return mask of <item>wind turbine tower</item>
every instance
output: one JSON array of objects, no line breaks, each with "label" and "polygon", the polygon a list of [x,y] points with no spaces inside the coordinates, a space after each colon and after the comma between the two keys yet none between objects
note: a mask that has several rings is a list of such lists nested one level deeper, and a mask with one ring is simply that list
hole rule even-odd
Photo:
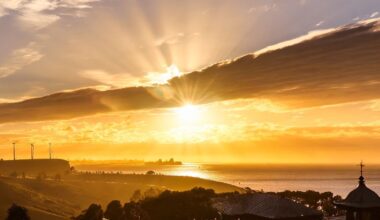
[{"label": "wind turbine tower", "polygon": [[34,158],[34,144],[31,144],[31,160],[35,159]]},{"label": "wind turbine tower", "polygon": [[16,151],[15,147],[16,143],[14,141],[13,144],[13,159],[16,160]]},{"label": "wind turbine tower", "polygon": [[51,148],[52,144],[50,142],[49,144],[49,158],[51,161],[52,157],[52,149]]}]

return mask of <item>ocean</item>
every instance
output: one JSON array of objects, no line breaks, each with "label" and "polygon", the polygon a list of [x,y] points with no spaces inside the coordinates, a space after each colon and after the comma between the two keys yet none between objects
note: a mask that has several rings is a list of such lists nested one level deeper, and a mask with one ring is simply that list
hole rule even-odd
[{"label": "ocean", "polygon": [[[150,170],[160,174],[169,175],[177,175],[199,177],[229,183],[241,187],[249,187],[254,190],[259,190],[276,192],[287,190],[301,190],[299,191],[313,190],[321,192],[329,191],[344,197],[358,185],[358,178],[360,175],[360,167],[355,165],[269,165],[265,164],[255,165],[226,165],[208,164],[186,163],[187,164],[173,166],[163,165],[135,165],[125,164],[89,165],[77,165],[78,170],[96,171],[94,170],[110,171],[126,173],[144,173]],[[380,165],[369,165],[364,168],[364,174],[367,186],[376,192],[380,194]]]}]

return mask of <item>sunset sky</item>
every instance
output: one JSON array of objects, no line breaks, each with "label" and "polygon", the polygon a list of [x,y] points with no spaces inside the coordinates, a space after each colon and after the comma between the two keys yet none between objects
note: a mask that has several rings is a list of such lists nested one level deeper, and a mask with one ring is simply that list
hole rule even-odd
[{"label": "sunset sky", "polygon": [[181,161],[219,163],[356,163],[361,160],[378,164],[380,152],[380,6],[379,0],[287,0],[93,0],[0,0],[0,158],[12,159],[12,143],[16,142],[18,158],[29,158],[30,142],[36,146],[36,158],[48,157],[48,143],[52,142],[54,156],[67,159],[129,159],[150,160],[174,158]]}]

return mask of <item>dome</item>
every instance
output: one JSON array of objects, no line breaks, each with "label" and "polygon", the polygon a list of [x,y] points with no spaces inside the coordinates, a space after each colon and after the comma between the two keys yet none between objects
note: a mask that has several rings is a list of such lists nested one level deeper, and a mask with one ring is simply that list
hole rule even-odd
[{"label": "dome", "polygon": [[375,192],[368,188],[365,184],[364,177],[360,176],[359,181],[359,186],[348,194],[348,196],[343,200],[335,203],[337,206],[353,208],[379,208],[380,206],[380,197]]}]

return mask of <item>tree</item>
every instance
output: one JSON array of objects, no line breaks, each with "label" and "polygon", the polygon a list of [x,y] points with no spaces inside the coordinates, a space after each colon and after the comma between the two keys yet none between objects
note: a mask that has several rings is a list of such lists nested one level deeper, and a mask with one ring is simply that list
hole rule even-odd
[{"label": "tree", "polygon": [[123,208],[119,200],[112,200],[108,205],[106,210],[103,216],[109,220],[121,220],[123,216]]},{"label": "tree", "polygon": [[154,188],[152,187],[148,189],[144,192],[144,198],[149,198],[156,197],[160,195],[162,191],[157,188]]},{"label": "tree", "polygon": [[15,172],[10,173],[9,176],[9,177],[16,178],[18,177],[18,173],[14,171]]},{"label": "tree", "polygon": [[150,170],[146,172],[146,175],[155,175],[155,172],[151,170]]},{"label": "tree", "polygon": [[78,216],[73,218],[75,220],[102,220],[103,218],[103,211],[100,205],[95,204],[91,204],[88,209],[83,211],[81,215]]},{"label": "tree", "polygon": [[334,196],[333,193],[329,192],[325,192],[321,193],[315,191],[309,190],[305,192],[299,191],[291,191],[287,190],[282,192],[274,193],[282,197],[284,197],[292,200],[302,204],[306,206],[317,210],[321,210],[324,214],[326,216],[335,216],[340,214],[339,210],[336,207],[333,203],[333,201],[338,201],[342,199],[340,196]]},{"label": "tree", "polygon": [[135,190],[133,194],[130,199],[130,201],[135,202],[137,202],[143,199],[143,194],[142,196],[141,190]]},{"label": "tree", "polygon": [[75,167],[73,166],[71,166],[70,169],[69,173],[75,173],[76,171]]},{"label": "tree", "polygon": [[45,172],[41,172],[37,174],[39,175],[36,176],[36,180],[37,180],[41,181],[46,179],[47,177],[46,173]]},{"label": "tree", "polygon": [[201,188],[195,188],[191,190],[183,192],[177,192],[165,191],[155,198],[147,198],[141,201],[141,208],[147,212],[151,219],[158,220],[168,220],[201,219],[213,219],[218,218],[218,213],[216,209],[212,207],[211,198],[215,196],[214,190],[208,190]]},{"label": "tree", "polygon": [[123,219],[130,220],[150,220],[150,218],[147,212],[141,208],[141,207],[140,203],[132,202],[128,203],[126,203],[123,208],[124,210],[124,214]]},{"label": "tree", "polygon": [[54,178],[55,181],[61,181],[61,175],[59,173],[55,175]]},{"label": "tree", "polygon": [[15,204],[13,204],[8,210],[8,215],[6,219],[7,220],[30,220],[27,209],[23,207],[19,206]]}]

